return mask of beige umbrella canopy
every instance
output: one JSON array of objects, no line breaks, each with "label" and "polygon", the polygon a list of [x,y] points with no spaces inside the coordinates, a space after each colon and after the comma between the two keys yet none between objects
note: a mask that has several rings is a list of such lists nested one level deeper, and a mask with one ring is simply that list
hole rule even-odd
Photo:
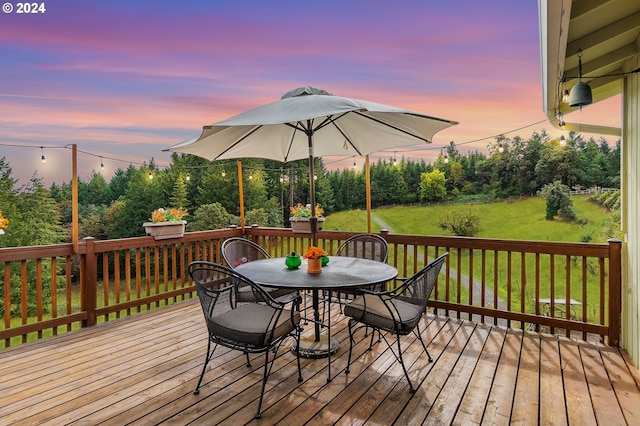
[{"label": "beige umbrella canopy", "polygon": [[317,220],[315,212],[314,157],[330,155],[343,156],[362,156],[382,150],[421,143],[430,143],[434,133],[459,123],[401,108],[360,100],[336,96],[324,90],[308,87],[301,87],[286,93],[280,100],[248,110],[226,120],[204,127],[201,135],[170,147],[164,150],[196,155],[211,160],[246,158],[264,158],[284,162],[309,158],[310,201],[313,208],[311,220],[312,238],[314,245]]}]

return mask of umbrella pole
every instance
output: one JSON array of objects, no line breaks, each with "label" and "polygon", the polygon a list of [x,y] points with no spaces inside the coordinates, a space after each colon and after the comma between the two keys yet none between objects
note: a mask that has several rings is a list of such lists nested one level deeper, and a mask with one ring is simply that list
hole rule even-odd
[{"label": "umbrella pole", "polygon": [[371,198],[370,175],[370,168],[369,157],[368,153],[365,157],[365,166],[366,188],[366,198],[367,220],[367,232],[371,234]]},{"label": "umbrella pole", "polygon": [[314,166],[313,137],[313,132],[311,120],[307,120],[307,133],[308,139],[309,161],[309,173],[310,195],[311,210],[310,227],[312,239],[312,245],[317,246],[316,230],[317,230],[316,202],[315,197]]},{"label": "umbrella pole", "polygon": [[242,167],[241,161],[237,161],[238,173],[239,197],[240,211],[241,233],[244,234],[245,228],[244,204],[243,188]]}]

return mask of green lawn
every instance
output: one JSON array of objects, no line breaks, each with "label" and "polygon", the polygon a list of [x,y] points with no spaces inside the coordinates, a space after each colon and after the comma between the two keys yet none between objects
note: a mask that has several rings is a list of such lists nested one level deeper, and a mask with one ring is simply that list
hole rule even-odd
[{"label": "green lawn", "polygon": [[[463,212],[472,209],[480,218],[481,231],[476,237],[521,240],[569,242],[585,242],[585,236],[594,236],[589,242],[600,243],[606,242],[607,238],[601,231],[611,219],[611,215],[607,209],[589,201],[587,195],[579,195],[572,198],[578,221],[569,222],[558,219],[551,221],[545,220],[545,199],[537,197],[513,201],[469,205],[457,204],[425,206],[404,206],[375,209],[373,214],[385,222],[393,233],[444,236],[450,235],[438,226],[439,218],[450,211]],[[580,264],[570,264],[572,278],[571,297],[587,304],[589,320],[595,320],[599,309],[599,298],[600,290],[596,279],[589,274],[588,294],[585,299],[578,281],[581,273]],[[325,229],[359,232],[366,232],[366,213],[362,211],[349,211],[330,215],[325,222]],[[519,311],[521,292],[526,294],[527,312],[533,312],[535,308],[532,302],[534,278],[532,274],[535,258],[527,258],[527,269],[526,289],[522,289],[521,278],[517,272],[511,277],[512,287],[512,309]],[[544,257],[541,261],[541,297],[550,297],[550,288],[544,284],[550,282],[548,259]],[[506,300],[507,296],[506,277],[506,260],[499,261],[500,269],[497,274],[500,278],[498,291],[501,299]],[[563,259],[557,258],[555,262],[555,277],[563,277],[566,266]],[[562,279],[556,279],[555,297],[565,297],[565,285]],[[450,277],[450,300],[457,300],[457,283],[455,277]],[[493,276],[492,262],[489,258],[486,280],[490,283]],[[463,286],[460,290],[460,300],[464,302],[468,297],[468,290]],[[462,265],[464,270],[468,262],[467,253],[463,253]],[[380,227],[374,220],[372,226],[372,232],[380,232]],[[476,259],[475,264],[479,265],[481,261],[479,253],[475,253]],[[514,255],[515,263],[521,261]],[[444,287],[438,290],[444,293]]]},{"label": "green lawn", "polygon": [[[545,200],[539,196],[514,201],[467,205],[459,204],[424,206],[404,206],[376,209],[372,213],[389,225],[394,233],[444,236],[449,235],[437,225],[441,217],[449,211],[460,212],[472,210],[480,217],[481,232],[476,237],[522,240],[581,242],[585,235],[597,235],[611,216],[606,209],[589,201],[587,195],[571,196],[577,216],[582,221],[568,222],[557,219],[550,221],[545,220]],[[366,231],[366,212],[359,210],[353,210],[333,214],[328,216],[324,226],[325,230],[340,230],[358,232]],[[372,224],[372,232],[379,232],[381,228],[374,220]],[[606,242],[593,240],[592,242]]]}]

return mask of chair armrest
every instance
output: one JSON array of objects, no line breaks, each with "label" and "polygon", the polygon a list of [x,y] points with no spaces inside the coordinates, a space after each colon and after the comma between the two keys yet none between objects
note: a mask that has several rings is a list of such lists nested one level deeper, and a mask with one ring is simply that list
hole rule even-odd
[{"label": "chair armrest", "polygon": [[295,303],[299,303],[303,300],[302,299],[299,293],[293,292],[279,297],[275,299],[278,302],[283,304],[287,304],[291,302]]},{"label": "chair armrest", "polygon": [[382,298],[393,299],[399,296],[404,293],[406,287],[412,283],[408,278],[395,278],[402,283],[399,286],[389,290],[383,291],[378,291],[363,289],[358,290],[364,294],[369,294],[378,296]]}]

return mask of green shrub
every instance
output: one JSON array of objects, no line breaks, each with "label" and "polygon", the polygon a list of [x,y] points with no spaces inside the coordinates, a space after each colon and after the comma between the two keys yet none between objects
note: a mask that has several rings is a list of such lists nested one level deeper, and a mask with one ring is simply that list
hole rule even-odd
[{"label": "green shrub", "polygon": [[546,220],[553,220],[556,215],[560,215],[562,217],[573,221],[576,217],[576,213],[573,209],[573,203],[570,197],[570,189],[559,181],[554,182],[546,185],[542,188],[541,193],[546,198]]},{"label": "green shrub", "polygon": [[245,215],[245,225],[250,226],[256,224],[263,227],[268,226],[268,217],[267,212],[262,208],[258,208],[260,209],[255,209],[247,211]]},{"label": "green shrub", "polygon": [[605,200],[603,204],[603,206],[607,207],[609,210],[618,199],[618,197],[613,194]]},{"label": "green shrub", "polygon": [[471,209],[465,212],[459,212],[449,211],[439,219],[439,225],[442,229],[451,233],[454,235],[459,236],[472,237],[476,235],[480,232],[480,219],[477,213]]},{"label": "green shrub", "polygon": [[580,242],[584,243],[588,243],[592,241],[593,241],[594,235],[594,230],[586,230],[580,237]]},{"label": "green shrub", "polygon": [[190,231],[201,231],[218,229],[222,229],[227,227],[233,223],[233,216],[228,213],[221,203],[217,202],[216,203],[206,204],[197,208],[195,212],[191,217],[191,221],[187,222],[187,229]]},{"label": "green shrub", "polygon": [[620,207],[621,201],[619,197],[614,204],[613,203],[612,210],[617,211],[621,210],[620,209]]},{"label": "green shrub", "polygon": [[480,193],[478,194],[473,194],[461,195],[456,198],[456,202],[463,204],[465,203],[484,202],[490,202],[495,201],[495,198],[491,196],[491,194]]},{"label": "green shrub", "polygon": [[604,203],[604,202],[609,196],[610,195],[608,191],[601,193],[597,198],[597,203],[601,205]]}]

